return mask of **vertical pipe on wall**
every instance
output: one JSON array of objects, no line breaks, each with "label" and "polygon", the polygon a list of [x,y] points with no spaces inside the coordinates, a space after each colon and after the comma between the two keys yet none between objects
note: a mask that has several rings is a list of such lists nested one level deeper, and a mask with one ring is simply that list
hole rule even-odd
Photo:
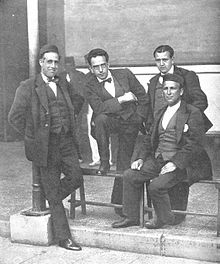
[{"label": "vertical pipe on wall", "polygon": [[28,35],[29,55],[29,76],[32,77],[36,74],[36,64],[38,52],[39,42],[39,30],[38,11],[38,0],[27,0],[27,17],[28,31]]},{"label": "vertical pipe on wall", "polygon": [[[39,38],[39,31],[38,8],[38,0],[27,0],[27,15],[28,33],[29,55],[29,76],[33,78],[36,74],[36,64],[38,56]],[[41,188],[40,179],[40,169],[33,162],[32,164],[32,210],[24,213],[27,214],[34,214],[32,215],[41,214],[46,208],[45,200],[43,197],[43,192]]]},{"label": "vertical pipe on wall", "polygon": [[2,97],[2,109],[3,109],[2,113],[3,117],[2,116],[3,137],[3,141],[6,142],[7,140],[7,89],[6,84],[5,59],[5,47],[6,43],[4,33],[5,33],[4,22],[5,17],[4,16],[4,7],[2,2],[0,6],[0,23],[1,27],[0,32],[0,55],[1,53],[0,60],[0,66],[1,76],[0,83],[1,81],[0,88],[0,93]]}]

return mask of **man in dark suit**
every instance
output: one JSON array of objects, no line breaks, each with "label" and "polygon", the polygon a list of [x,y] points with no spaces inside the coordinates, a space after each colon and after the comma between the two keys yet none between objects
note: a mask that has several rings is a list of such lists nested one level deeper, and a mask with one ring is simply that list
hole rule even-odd
[{"label": "man in dark suit", "polygon": [[[41,67],[41,72],[33,78],[27,80],[21,83],[16,92],[15,98],[9,113],[9,121],[14,128],[24,136],[25,146],[25,153],[28,160],[32,161],[35,166],[39,167],[40,171],[40,180],[45,197],[48,201],[50,209],[55,237],[59,245],[64,248],[71,250],[81,250],[81,247],[75,243],[71,235],[62,200],[83,184],[83,180],[74,142],[76,127],[74,115],[79,112],[84,100],[76,91],[74,87],[69,84],[66,79],[62,77],[58,78],[56,75],[58,71],[60,58],[58,48],[54,45],[45,45],[40,49],[39,58],[39,63]],[[66,176],[61,179],[61,172]]]},{"label": "man in dark suit", "polygon": [[[133,153],[135,143],[138,132],[143,120],[147,118],[149,105],[149,100],[144,88],[139,82],[131,71],[127,69],[121,69],[109,70],[109,57],[106,51],[99,49],[93,49],[88,53],[87,58],[90,68],[90,76],[88,76],[86,88],[86,97],[93,111],[92,122],[92,128],[93,134],[97,141],[101,163],[97,173],[102,175],[107,173],[110,169],[109,160],[109,138],[111,133],[118,133],[118,148],[116,169],[119,171],[123,171],[130,167],[131,158]],[[122,179],[115,179],[112,195],[112,203],[121,204],[122,202]]]},{"label": "man in dark suit", "polygon": [[[167,104],[162,94],[162,88],[163,76],[169,73],[171,74],[173,73],[181,75],[184,79],[184,90],[182,98],[186,103],[191,104],[201,110],[205,125],[205,132],[213,125],[206,116],[204,112],[208,105],[207,101],[207,97],[201,89],[199,79],[195,72],[191,71],[178,67],[174,63],[174,52],[173,48],[167,45],[161,45],[154,50],[153,55],[155,59],[156,65],[160,72],[160,73],[153,77],[150,81],[148,85],[148,92],[151,104],[152,112],[154,117],[161,108]],[[182,210],[186,210],[188,201],[189,187],[187,183],[184,182],[177,185],[169,191],[172,209]],[[176,221],[182,222],[185,218],[185,215],[178,215]]]},{"label": "man in dark suit", "polygon": [[130,169],[124,172],[123,183],[123,212],[126,217],[120,221],[111,224],[113,228],[121,228],[139,224],[139,204],[142,186],[145,181],[150,181],[149,186],[149,193],[151,197],[155,211],[156,217],[151,221],[146,223],[145,226],[150,229],[160,228],[167,224],[172,225],[177,224],[175,220],[175,215],[172,213],[168,190],[182,181],[188,179],[190,184],[202,179],[210,179],[212,176],[211,163],[205,151],[202,146],[202,142],[205,131],[203,118],[200,110],[180,99],[184,92],[183,86],[185,80],[180,76],[176,74],[165,74],[162,88],[164,98],[168,105],[159,111],[155,117],[154,122],[149,134],[145,136],[144,142],[137,156],[137,158],[132,164]]}]

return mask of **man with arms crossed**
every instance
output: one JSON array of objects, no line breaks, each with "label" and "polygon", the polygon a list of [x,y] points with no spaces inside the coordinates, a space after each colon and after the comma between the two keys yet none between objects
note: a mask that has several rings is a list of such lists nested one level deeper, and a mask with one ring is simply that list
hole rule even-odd
[{"label": "man with arms crossed", "polygon": [[[75,243],[71,235],[62,200],[70,194],[76,189],[80,187],[83,182],[83,179],[80,168],[75,143],[76,124],[74,115],[78,113],[82,106],[84,100],[68,82],[65,78],[60,77],[59,80],[56,75],[58,71],[60,58],[58,48],[54,45],[45,45],[40,49],[39,62],[42,71],[34,77],[21,83],[16,92],[15,98],[9,113],[9,121],[14,128],[24,136],[25,144],[25,153],[28,160],[32,161],[35,166],[39,167],[40,171],[40,181],[45,197],[48,201],[52,218],[52,222],[56,240],[61,247],[71,250],[81,250],[81,247]],[[61,179],[61,172],[66,176]]]},{"label": "man with arms crossed", "polygon": [[[93,49],[88,54],[87,58],[91,71],[86,87],[86,97],[93,111],[92,122],[94,125],[92,128],[93,134],[97,141],[101,163],[97,173],[103,175],[107,173],[110,167],[109,162],[109,138],[111,133],[118,133],[118,148],[116,169],[119,171],[123,171],[129,168],[137,135],[143,120],[147,118],[149,106],[149,100],[144,88],[139,82],[131,71],[127,69],[119,69],[109,70],[109,57],[107,52],[102,49]],[[118,204],[122,204],[122,179],[116,178],[114,184],[112,195],[112,203]]]},{"label": "man with arms crossed", "polygon": [[122,228],[139,224],[139,205],[141,193],[141,189],[144,182],[150,181],[148,190],[152,200],[156,217],[151,221],[146,223],[145,226],[150,229],[162,228],[165,225],[172,225],[176,224],[175,215],[172,213],[168,190],[182,181],[188,179],[190,185],[200,179],[210,179],[212,176],[211,163],[205,151],[202,146],[202,141],[205,131],[202,115],[199,109],[186,103],[181,98],[184,92],[183,84],[185,80],[180,76],[176,74],[165,74],[162,88],[164,97],[167,105],[157,113],[149,134],[146,135],[136,159],[132,164],[130,169],[124,172],[123,183],[123,212],[126,217],[119,221],[112,224],[112,228]]}]

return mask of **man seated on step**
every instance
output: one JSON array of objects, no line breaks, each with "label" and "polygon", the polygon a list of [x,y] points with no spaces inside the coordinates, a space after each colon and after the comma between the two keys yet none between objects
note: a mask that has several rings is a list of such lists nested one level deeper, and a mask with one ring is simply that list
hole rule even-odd
[{"label": "man seated on step", "polygon": [[131,164],[131,168],[125,171],[123,176],[123,213],[125,216],[123,219],[112,224],[112,228],[121,228],[135,225],[139,225],[139,205],[143,183],[149,181],[149,185],[148,189],[151,197],[155,212],[155,218],[151,221],[144,224],[148,229],[155,229],[163,227],[165,225],[175,225],[175,216],[172,212],[168,193],[169,189],[184,180],[188,179],[190,184],[201,179],[210,179],[212,176],[211,163],[207,154],[202,146],[202,142],[205,131],[203,118],[200,110],[192,105],[186,103],[181,99],[184,89],[184,80],[182,76],[175,74],[168,74],[164,76],[163,87],[163,95],[168,105],[159,111],[150,130],[150,133],[146,136],[138,154],[137,159]]}]

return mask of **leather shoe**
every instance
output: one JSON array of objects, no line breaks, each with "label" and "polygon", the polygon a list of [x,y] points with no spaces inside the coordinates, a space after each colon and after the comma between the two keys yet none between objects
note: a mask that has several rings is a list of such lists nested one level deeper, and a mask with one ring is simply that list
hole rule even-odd
[{"label": "leather shoe", "polygon": [[68,239],[60,240],[59,242],[59,246],[66,249],[75,251],[79,251],[83,249],[71,239],[69,237]]},{"label": "leather shoe", "polygon": [[130,218],[125,217],[127,218],[124,218],[124,219],[113,223],[112,226],[114,228],[125,228],[131,226],[135,226],[139,225],[138,221],[134,221],[129,219]]},{"label": "leather shoe", "polygon": [[145,227],[148,229],[158,229],[162,227],[164,225],[162,223],[153,219],[154,220],[145,223]]},{"label": "leather shoe", "polygon": [[163,227],[165,225],[175,225],[175,219],[174,217],[173,221],[167,223],[163,223],[159,221],[157,220],[159,219],[153,219],[150,221],[145,223],[145,227],[148,229],[159,229]]},{"label": "leather shoe", "polygon": [[108,161],[106,162],[101,162],[101,163],[98,170],[97,169],[97,174],[100,175],[106,175],[106,174],[110,169],[110,165]]}]

